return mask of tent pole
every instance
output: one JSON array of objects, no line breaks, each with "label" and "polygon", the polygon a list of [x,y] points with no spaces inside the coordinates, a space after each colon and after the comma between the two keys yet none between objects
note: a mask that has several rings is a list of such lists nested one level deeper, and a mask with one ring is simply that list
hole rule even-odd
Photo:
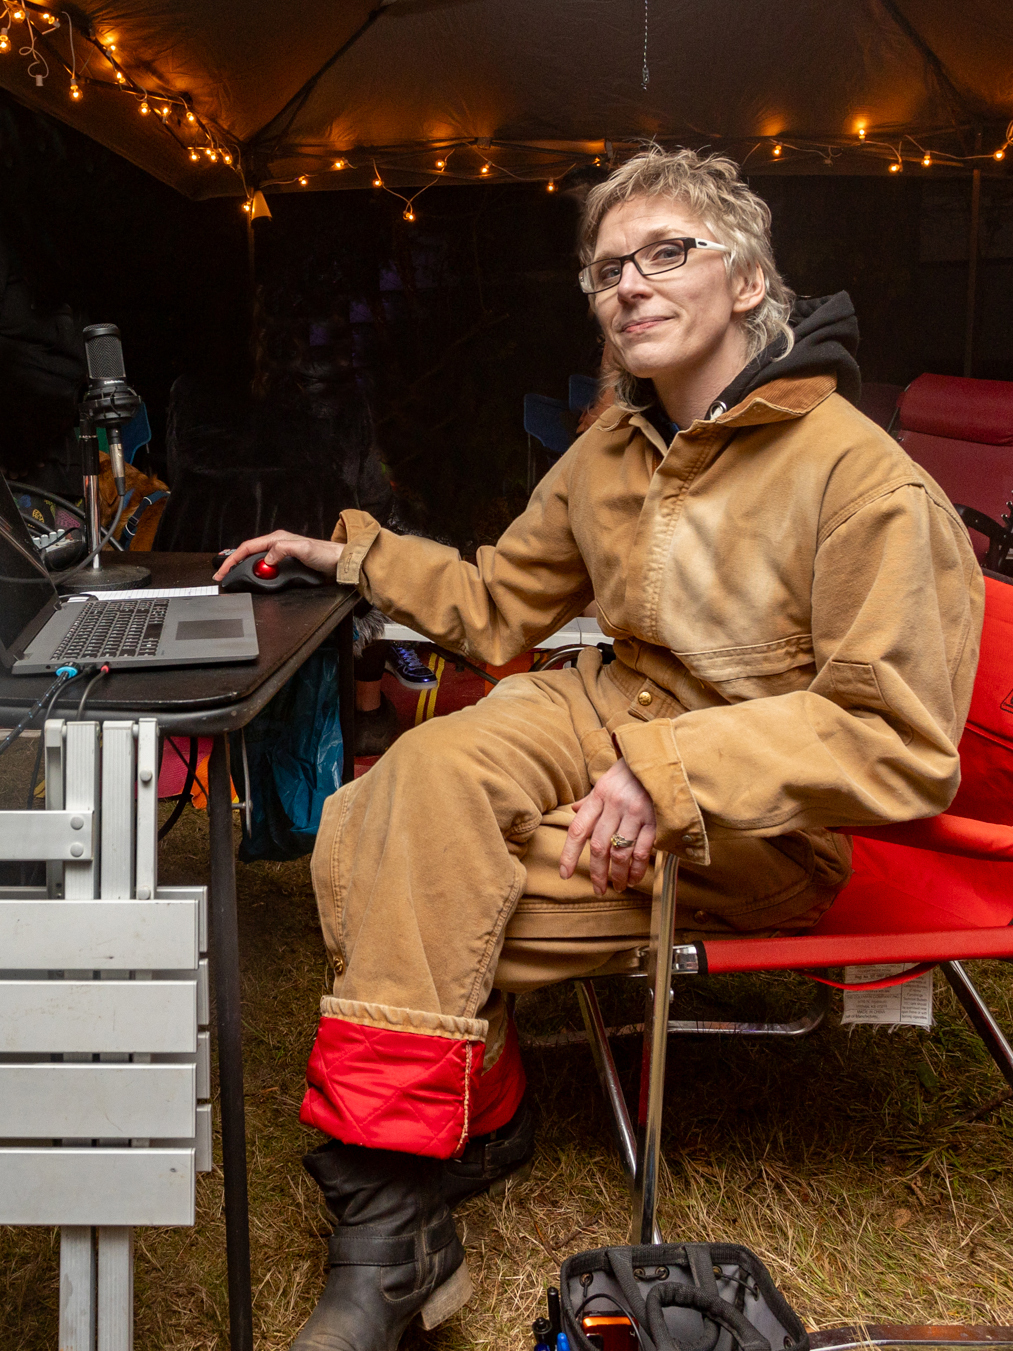
[{"label": "tent pole", "polygon": [[[968,377],[972,375],[977,284],[977,270],[979,245],[981,170],[975,166],[972,177],[970,225],[968,247],[968,267],[963,376]],[[981,136],[979,132],[976,137],[976,151],[980,151]]]}]

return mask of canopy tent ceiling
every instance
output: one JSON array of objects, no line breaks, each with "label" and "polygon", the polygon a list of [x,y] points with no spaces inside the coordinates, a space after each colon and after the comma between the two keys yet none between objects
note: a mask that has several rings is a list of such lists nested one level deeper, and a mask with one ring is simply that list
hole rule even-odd
[{"label": "canopy tent ceiling", "polygon": [[1013,111],[1013,4],[1008,0],[903,0],[767,0],[761,5],[740,0],[386,0],[95,0],[48,15],[41,5],[0,0],[7,13],[8,49],[0,31],[0,84],[20,101],[62,119],[193,198],[248,194],[258,187],[295,190],[368,186],[375,178],[407,195],[438,181],[556,180],[574,166],[608,160],[647,138],[726,150],[755,173],[912,171],[963,169],[973,163],[1002,174],[1008,166],[991,157],[1004,147]]}]

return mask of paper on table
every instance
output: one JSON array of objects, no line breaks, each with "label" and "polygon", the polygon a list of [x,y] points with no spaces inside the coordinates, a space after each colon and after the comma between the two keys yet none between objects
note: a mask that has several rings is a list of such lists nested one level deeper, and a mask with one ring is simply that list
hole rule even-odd
[{"label": "paper on table", "polygon": [[[932,1026],[933,972],[931,970],[908,982],[882,990],[868,991],[845,991],[842,1024],[910,1025],[928,1028]],[[845,967],[845,983],[872,982],[885,979],[911,969],[912,963]]]},{"label": "paper on table", "polygon": [[167,588],[147,588],[116,590],[95,590],[79,596],[73,595],[66,598],[69,600],[84,600],[95,598],[102,600],[124,600],[204,596],[219,595],[219,589],[217,585]]}]

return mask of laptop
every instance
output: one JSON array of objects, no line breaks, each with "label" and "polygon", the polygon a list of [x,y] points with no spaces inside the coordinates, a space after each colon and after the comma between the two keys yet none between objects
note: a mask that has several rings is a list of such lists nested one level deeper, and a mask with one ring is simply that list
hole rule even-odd
[{"label": "laptop", "polygon": [[[15,676],[55,672],[59,666],[106,664],[112,669],[163,667],[248,661],[257,658],[259,649],[250,593],[218,595],[62,601],[31,539],[5,480],[0,474],[0,662]],[[101,588],[100,573],[95,586]]]}]

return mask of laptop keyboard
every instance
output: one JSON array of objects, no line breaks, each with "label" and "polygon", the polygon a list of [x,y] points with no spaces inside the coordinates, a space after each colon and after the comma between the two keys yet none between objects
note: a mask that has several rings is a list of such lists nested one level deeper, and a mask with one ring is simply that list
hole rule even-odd
[{"label": "laptop keyboard", "polygon": [[51,660],[84,661],[156,655],[168,600],[132,600],[89,603],[82,608],[83,612],[65,636]]}]

